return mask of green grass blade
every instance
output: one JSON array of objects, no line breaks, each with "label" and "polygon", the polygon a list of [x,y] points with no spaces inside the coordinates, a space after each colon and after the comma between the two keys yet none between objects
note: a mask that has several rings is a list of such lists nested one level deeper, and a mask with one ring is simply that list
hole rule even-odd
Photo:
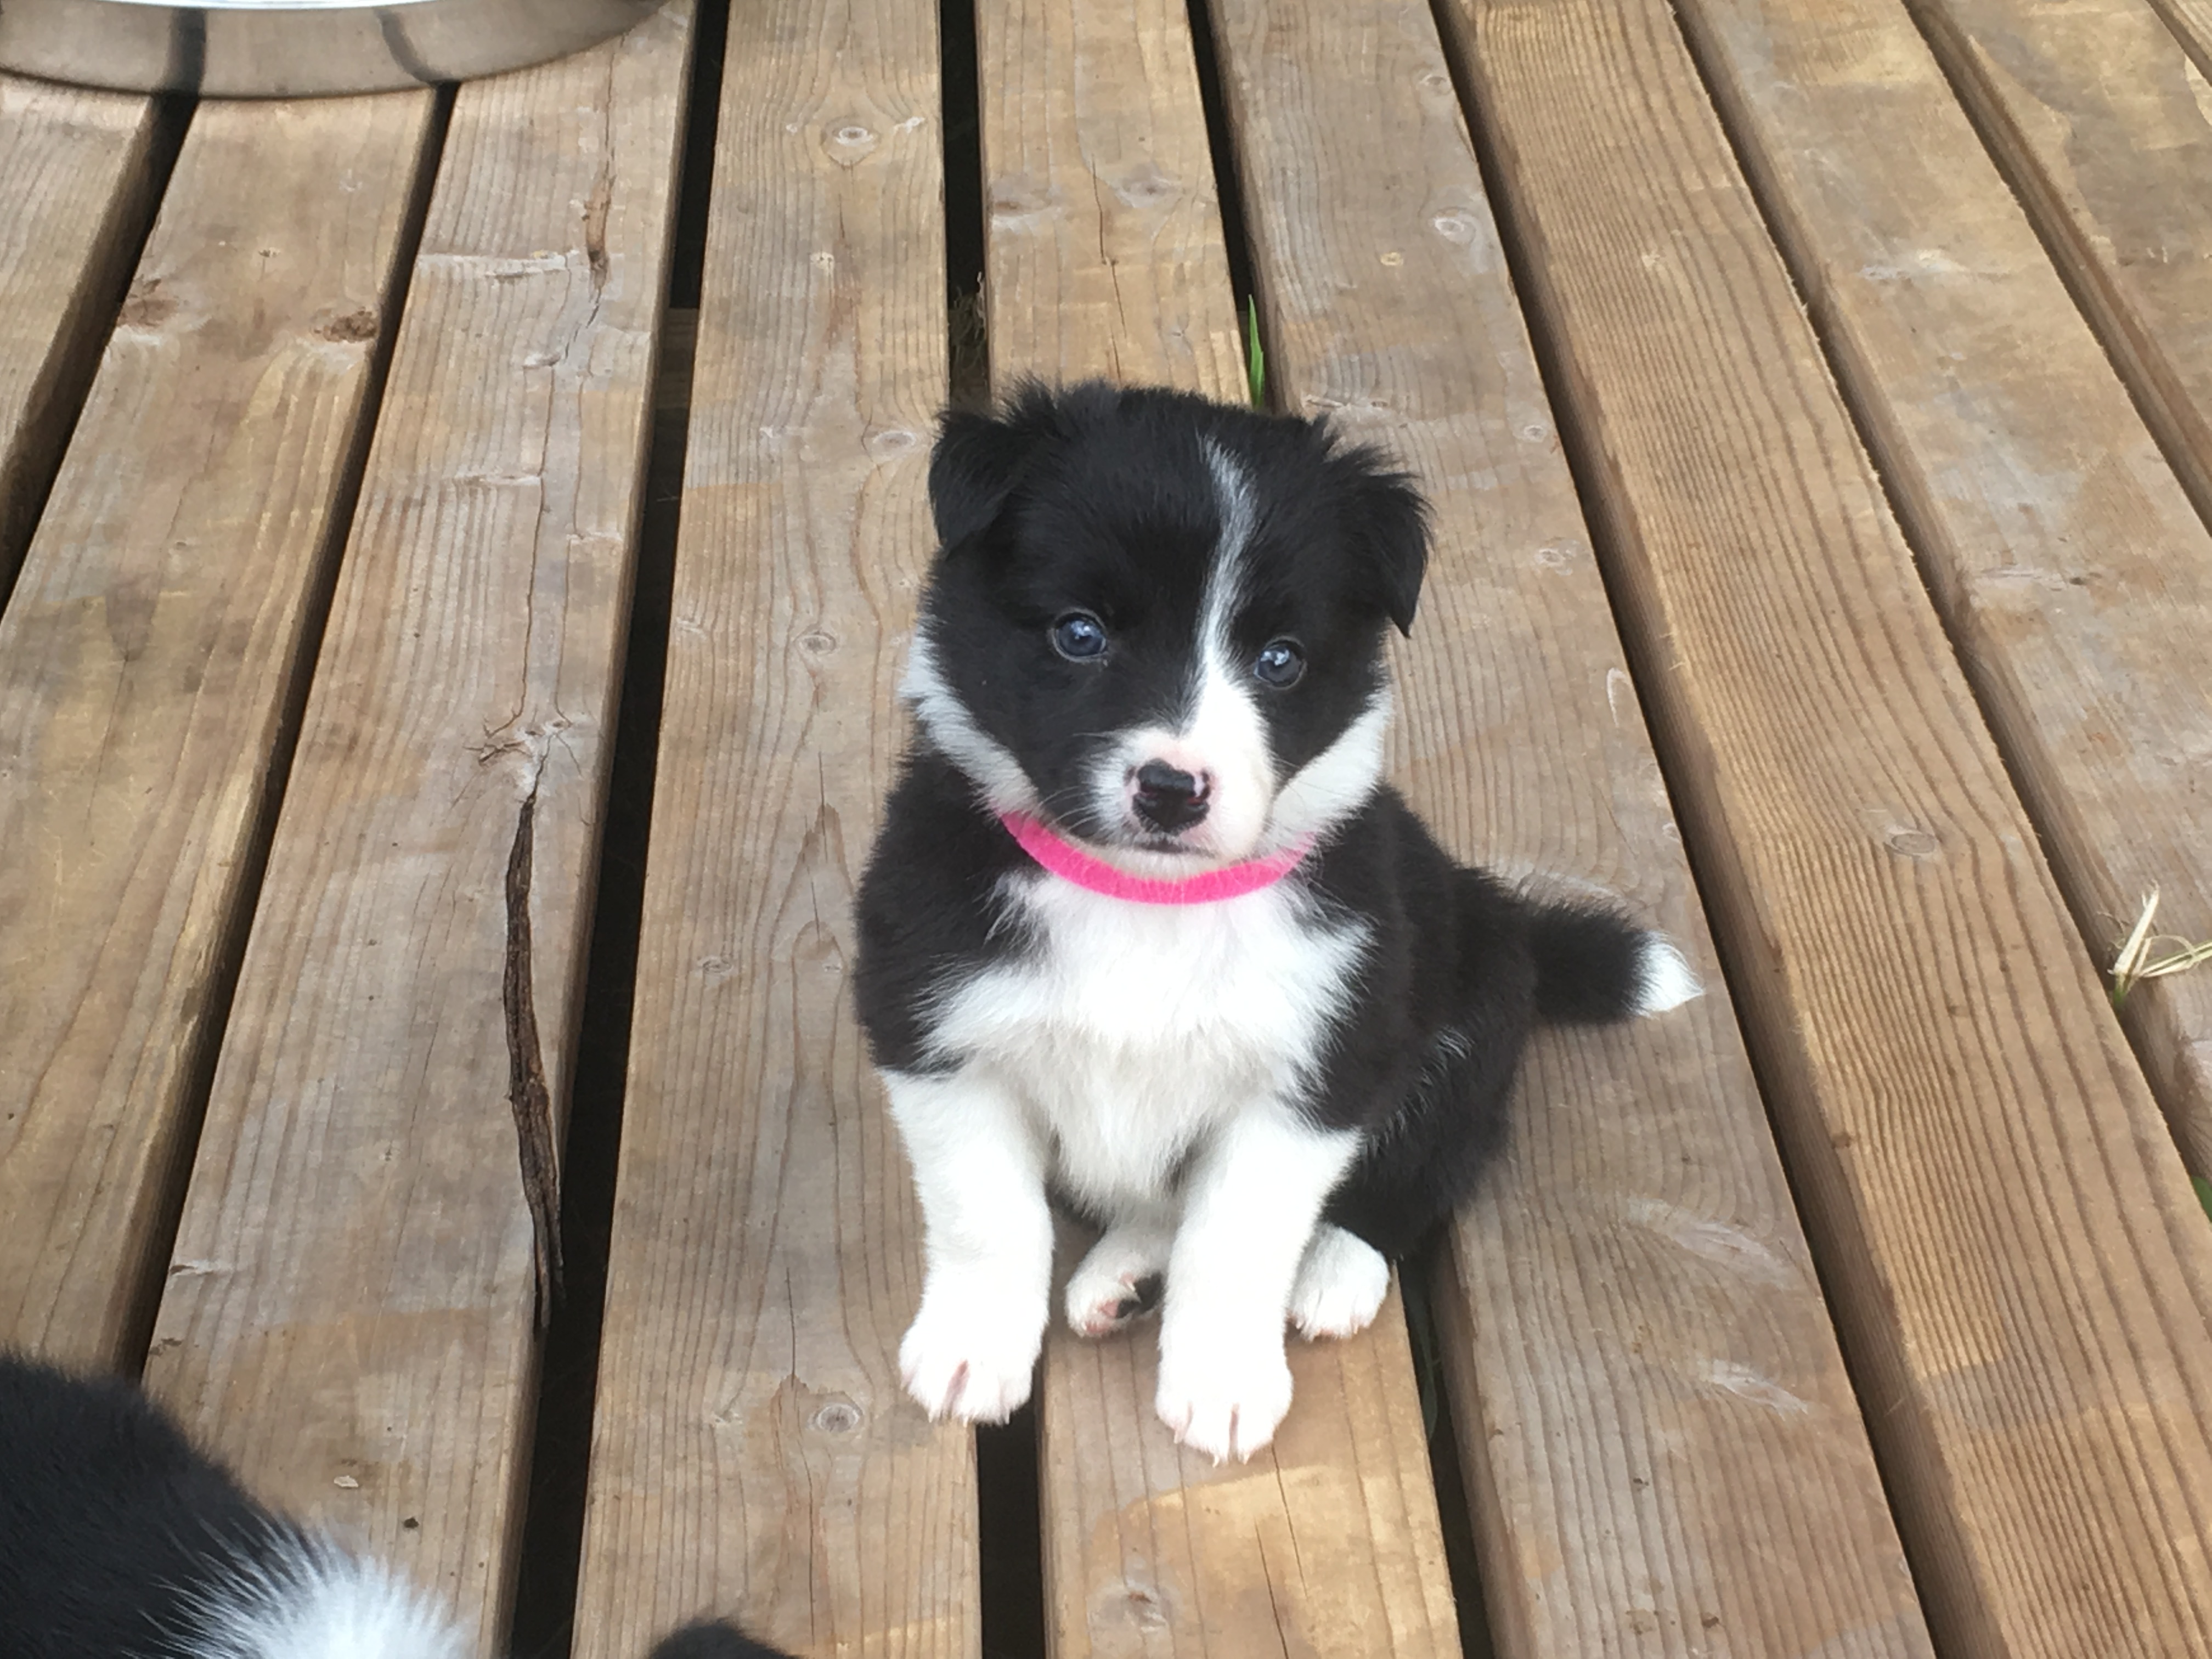
[{"label": "green grass blade", "polygon": [[1267,406],[1265,357],[1259,329],[1256,300],[1248,296],[1246,310],[1246,342],[1249,385],[1250,401],[1254,408],[1263,409]]}]

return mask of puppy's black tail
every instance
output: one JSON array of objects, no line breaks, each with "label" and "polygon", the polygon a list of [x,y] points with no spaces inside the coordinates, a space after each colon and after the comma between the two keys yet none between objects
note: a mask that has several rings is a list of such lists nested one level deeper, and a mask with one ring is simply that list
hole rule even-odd
[{"label": "puppy's black tail", "polygon": [[649,1659],[789,1659],[789,1656],[753,1638],[726,1620],[705,1620],[686,1626],[664,1638],[653,1650]]},{"label": "puppy's black tail", "polygon": [[1603,1024],[1665,1011],[1700,994],[1701,988],[1679,950],[1661,934],[1638,927],[1615,910],[1594,904],[1537,902],[1529,909],[1529,943],[1535,971],[1534,997],[1539,1017],[1548,1024]]}]

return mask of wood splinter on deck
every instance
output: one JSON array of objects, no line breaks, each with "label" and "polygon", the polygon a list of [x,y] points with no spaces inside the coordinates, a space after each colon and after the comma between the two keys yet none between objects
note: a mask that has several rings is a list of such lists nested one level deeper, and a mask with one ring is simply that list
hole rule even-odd
[{"label": "wood splinter on deck", "polygon": [[536,1291],[535,1328],[543,1334],[563,1289],[559,1222],[559,1175],[550,1092],[544,1075],[534,1002],[529,905],[538,787],[535,782],[521,805],[506,874],[507,938],[502,995],[510,1066],[508,1103],[515,1121],[520,1175],[532,1218]]}]

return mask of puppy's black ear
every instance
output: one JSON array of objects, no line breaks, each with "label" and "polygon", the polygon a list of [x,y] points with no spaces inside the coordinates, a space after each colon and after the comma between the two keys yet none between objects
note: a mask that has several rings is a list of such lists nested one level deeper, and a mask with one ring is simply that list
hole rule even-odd
[{"label": "puppy's black ear", "polygon": [[1356,552],[1376,603],[1402,635],[1409,635],[1425,571],[1430,544],[1430,509],[1409,475],[1389,469],[1376,453],[1362,450],[1340,458],[1351,465],[1353,475],[1352,497],[1346,520]]},{"label": "puppy's black ear", "polygon": [[1020,388],[1001,410],[948,410],[942,419],[930,469],[929,487],[935,526],[941,546],[951,548],[980,532],[992,523],[1018,480],[1029,456],[1060,426],[1058,400],[1048,388],[1032,382]]}]

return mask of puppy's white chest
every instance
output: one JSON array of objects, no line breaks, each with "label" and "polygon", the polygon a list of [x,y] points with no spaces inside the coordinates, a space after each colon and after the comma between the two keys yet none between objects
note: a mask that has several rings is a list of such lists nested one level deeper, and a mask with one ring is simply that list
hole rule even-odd
[{"label": "puppy's white chest", "polygon": [[974,977],[947,999],[939,1040],[988,1066],[1018,1093],[1056,1142],[1060,1177],[1079,1194],[1107,1206],[1162,1196],[1180,1160],[1216,1123],[1240,1109],[1293,1092],[1348,993],[1363,935],[1312,921],[1295,892],[1274,888],[1224,902],[1183,907],[1151,906],[1096,894],[1057,879],[1028,884],[1014,899],[1036,927],[1041,948]]}]

